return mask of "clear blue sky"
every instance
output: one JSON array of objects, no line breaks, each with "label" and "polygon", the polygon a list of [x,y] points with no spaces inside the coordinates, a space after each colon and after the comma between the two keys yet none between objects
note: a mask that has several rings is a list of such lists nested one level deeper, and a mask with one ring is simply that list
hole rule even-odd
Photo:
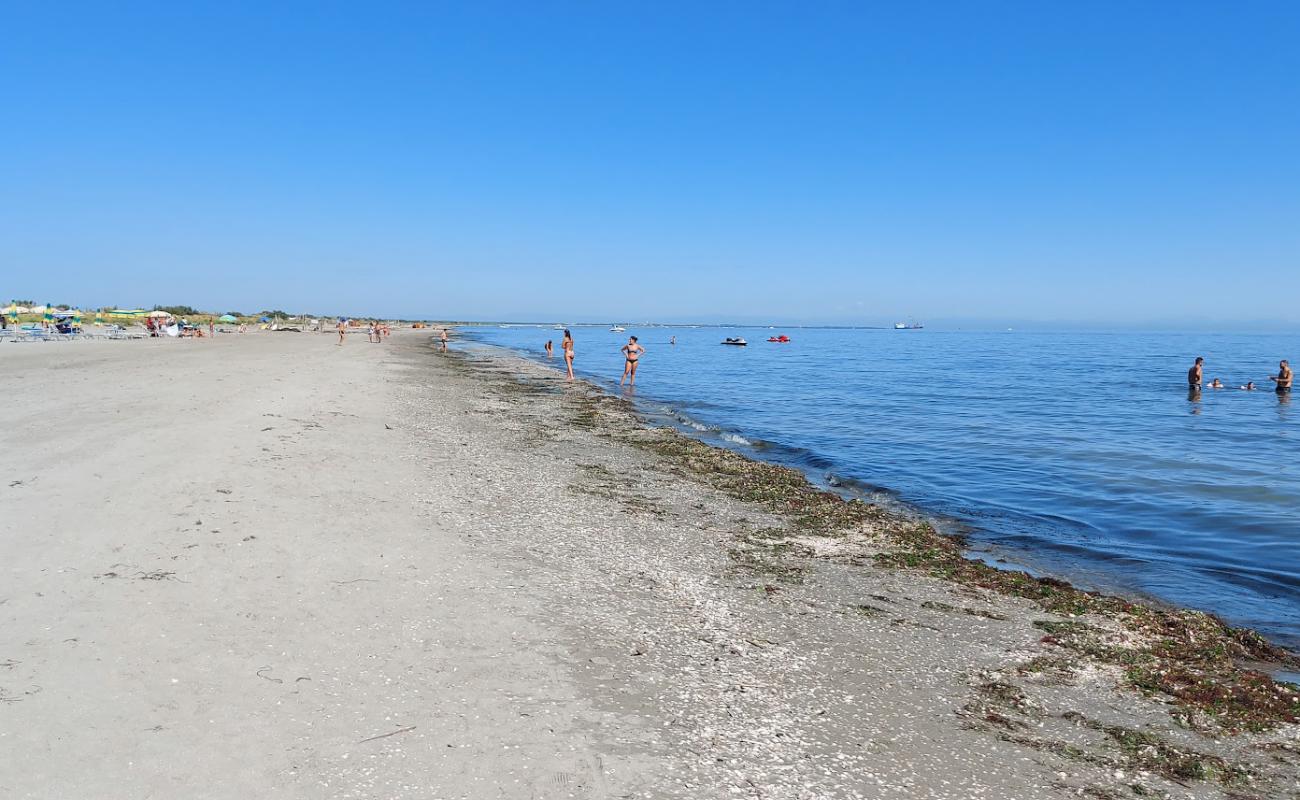
[{"label": "clear blue sky", "polygon": [[222,310],[273,307],[359,314],[564,320],[729,319],[879,323],[913,315],[936,324],[1017,321],[1187,324],[1202,327],[1300,323],[1300,3],[1097,2],[819,3],[64,3],[0,3],[0,296],[87,305],[181,303]]}]

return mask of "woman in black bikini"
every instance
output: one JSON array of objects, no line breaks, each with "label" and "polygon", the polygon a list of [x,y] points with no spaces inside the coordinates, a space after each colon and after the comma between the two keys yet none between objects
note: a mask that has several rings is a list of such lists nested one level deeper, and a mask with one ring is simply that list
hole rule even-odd
[{"label": "woman in black bikini", "polygon": [[634,386],[637,366],[640,355],[646,350],[638,344],[636,336],[631,336],[627,344],[621,348],[626,357],[624,374],[620,382],[621,387],[630,377],[630,383]]}]

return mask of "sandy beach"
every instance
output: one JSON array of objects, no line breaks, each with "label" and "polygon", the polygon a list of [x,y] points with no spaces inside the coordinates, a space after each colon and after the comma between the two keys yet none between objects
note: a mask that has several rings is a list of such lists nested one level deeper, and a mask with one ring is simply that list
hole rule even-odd
[{"label": "sandy beach", "polygon": [[[1292,797],[1297,791],[1297,728],[1288,722],[1226,736],[1179,714],[1173,698],[1134,691],[1113,662],[1057,659],[1084,623],[1032,600],[882,564],[881,530],[903,523],[874,513],[836,536],[804,534],[769,502],[718,487],[662,432],[647,429],[626,405],[509,354],[471,349],[434,353],[428,331],[397,330],[384,344],[312,334],[262,332],[203,340],[0,345],[0,366],[14,381],[4,403],[3,572],[0,594],[0,796],[18,798],[723,798]],[[1112,649],[1130,645],[1127,630],[1088,614],[1087,623]]]}]

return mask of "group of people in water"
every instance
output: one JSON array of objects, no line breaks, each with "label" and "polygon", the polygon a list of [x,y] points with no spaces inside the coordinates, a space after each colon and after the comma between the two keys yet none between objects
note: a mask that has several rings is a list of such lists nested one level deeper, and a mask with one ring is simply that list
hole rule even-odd
[{"label": "group of people in water", "polygon": [[[1194,396],[1200,393],[1202,388],[1219,389],[1233,388],[1222,383],[1220,379],[1216,377],[1209,384],[1203,384],[1204,357],[1197,357],[1193,365],[1188,371],[1188,380],[1189,394]],[[1286,359],[1279,362],[1279,373],[1268,377],[1273,382],[1275,390],[1278,394],[1286,394],[1291,392],[1293,381],[1293,372]],[[1253,381],[1249,381],[1245,384],[1235,387],[1240,390],[1252,391],[1257,388]]]},{"label": "group of people in water", "polygon": [[[625,357],[624,371],[619,385],[628,384],[634,387],[638,364],[641,357],[646,351],[645,347],[639,344],[637,336],[632,335],[621,349]],[[566,368],[567,377],[570,381],[575,378],[573,368],[574,356],[574,339],[569,329],[564,329],[561,346]],[[553,340],[548,340],[543,347],[548,359],[554,356]],[[676,339],[674,335],[669,343],[676,345]]]}]

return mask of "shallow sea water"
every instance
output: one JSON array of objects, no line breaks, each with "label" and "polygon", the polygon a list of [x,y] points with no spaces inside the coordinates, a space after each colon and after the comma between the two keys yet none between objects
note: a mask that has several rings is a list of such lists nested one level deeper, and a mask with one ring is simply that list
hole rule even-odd
[{"label": "shallow sea water", "polygon": [[[1261,334],[965,332],[828,329],[633,327],[620,335],[602,327],[574,327],[577,373],[616,392],[623,360],[618,348],[634,333],[647,348],[633,395],[641,407],[707,439],[806,470],[813,478],[919,508],[966,534],[983,556],[1070,578],[1084,586],[1139,594],[1218,613],[1233,623],[1253,627],[1292,647],[1300,647],[1300,401],[1274,394],[1268,381],[1280,358],[1300,356],[1295,336]],[[474,340],[510,348],[544,362],[543,342],[554,340],[558,370],[561,331],[545,326],[485,326],[466,329]],[[1184,375],[1196,354],[1207,357],[1206,381],[1217,376],[1233,388],[1253,379],[1261,391],[1205,390],[1189,399]],[[749,347],[721,346],[725,336],[744,336]],[[766,338],[783,332],[793,340],[771,345]]]}]

